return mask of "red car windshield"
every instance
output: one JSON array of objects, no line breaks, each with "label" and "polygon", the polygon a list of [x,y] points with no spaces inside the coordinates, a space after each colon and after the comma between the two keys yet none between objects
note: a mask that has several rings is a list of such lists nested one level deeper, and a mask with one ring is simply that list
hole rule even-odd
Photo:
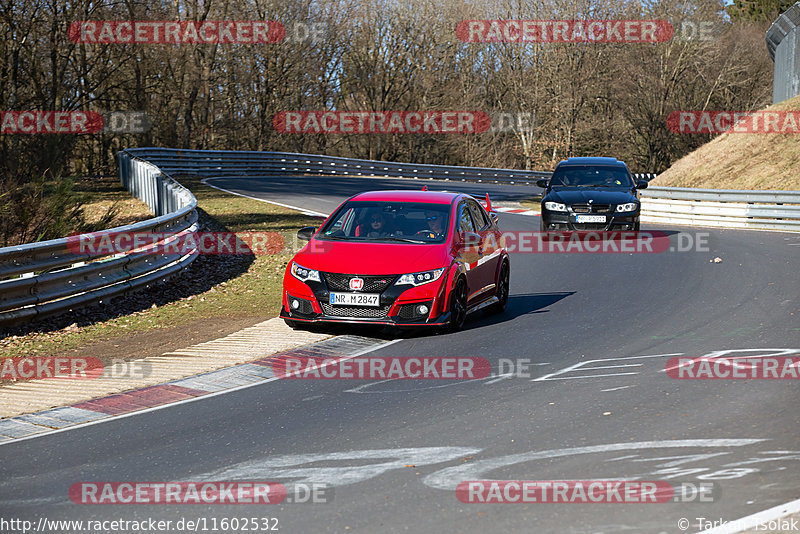
[{"label": "red car windshield", "polygon": [[450,204],[379,201],[349,201],[339,208],[317,235],[317,239],[330,240],[389,242],[397,242],[423,244],[440,243],[446,239],[449,226]]}]

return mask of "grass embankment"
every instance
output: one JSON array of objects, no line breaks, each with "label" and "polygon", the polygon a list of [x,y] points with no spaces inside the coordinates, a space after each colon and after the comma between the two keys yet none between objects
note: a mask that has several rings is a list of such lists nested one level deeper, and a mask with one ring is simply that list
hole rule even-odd
[{"label": "grass embankment", "polygon": [[102,176],[98,177],[86,177],[74,178],[74,191],[83,202],[83,213],[87,224],[98,224],[111,210],[113,216],[104,226],[109,227],[122,226],[153,217],[152,213],[144,202],[132,196],[121,184],[118,177],[113,176]]},{"label": "grass embankment", "polygon": [[[292,254],[286,253],[240,256],[201,256],[180,275],[180,283],[187,287],[169,290],[163,284],[147,292],[134,294],[126,299],[138,299],[138,304],[127,303],[127,308],[111,311],[99,309],[100,320],[80,320],[61,328],[40,328],[0,339],[0,351],[5,356],[33,356],[58,355],[92,343],[120,339],[119,343],[113,345],[116,357],[125,357],[126,338],[140,334],[157,337],[159,331],[175,334],[169,338],[181,343],[181,327],[189,323],[215,325],[234,324],[237,319],[252,318],[254,322],[276,316],[279,308],[283,271]],[[214,231],[246,232],[265,231],[291,233],[303,226],[318,225],[320,220],[279,206],[232,195],[209,187],[192,178],[181,178],[180,182],[195,194],[204,226]],[[188,337],[182,340],[189,345]],[[191,285],[191,280],[200,281]],[[111,199],[97,199],[104,202]]]},{"label": "grass embankment", "polygon": [[[793,134],[726,133],[718,136],[678,161],[652,181],[650,185],[661,186],[724,189],[769,190],[800,190],[800,136]],[[769,111],[779,111],[800,110],[800,96],[765,108]]]},{"label": "grass embankment", "polygon": [[522,207],[531,210],[538,212],[541,210],[541,202],[542,196],[538,195],[528,199],[524,199],[519,202]]}]

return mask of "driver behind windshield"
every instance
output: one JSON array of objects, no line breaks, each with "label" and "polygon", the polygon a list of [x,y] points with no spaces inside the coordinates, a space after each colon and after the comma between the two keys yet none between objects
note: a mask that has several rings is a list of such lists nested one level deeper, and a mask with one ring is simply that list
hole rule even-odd
[{"label": "driver behind windshield", "polygon": [[426,220],[428,225],[428,229],[432,232],[438,237],[442,235],[443,231],[443,227],[442,223],[443,215],[442,213],[434,212],[428,211],[430,212],[426,212]]}]

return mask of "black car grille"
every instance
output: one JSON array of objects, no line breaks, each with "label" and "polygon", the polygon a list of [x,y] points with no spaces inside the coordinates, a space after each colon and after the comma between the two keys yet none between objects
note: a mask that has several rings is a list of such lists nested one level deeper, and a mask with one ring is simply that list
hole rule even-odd
[{"label": "black car grille", "polygon": [[611,206],[607,204],[573,204],[572,209],[574,213],[609,213],[611,210]]},{"label": "black car grille", "polygon": [[358,291],[368,293],[381,293],[395,281],[397,277],[396,275],[378,276],[362,276],[351,274],[322,273],[324,280],[330,291],[352,291],[349,286],[350,279],[356,277],[364,279],[363,287]]},{"label": "black car grille", "polygon": [[573,223],[574,230],[581,231],[585,230],[588,231],[593,231],[604,230],[607,228],[607,224],[603,223]]},{"label": "black car grille", "polygon": [[333,305],[326,303],[320,303],[324,314],[329,316],[336,317],[359,318],[371,318],[373,319],[386,318],[389,310],[391,306],[372,307],[350,306],[343,306]]}]

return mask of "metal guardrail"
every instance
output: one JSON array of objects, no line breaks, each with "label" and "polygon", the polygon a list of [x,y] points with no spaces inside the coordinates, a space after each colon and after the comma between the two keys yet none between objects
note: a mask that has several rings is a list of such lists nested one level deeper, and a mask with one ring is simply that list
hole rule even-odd
[{"label": "metal guardrail", "polygon": [[797,96],[800,92],[800,2],[796,2],[784,12],[772,23],[765,36],[768,51],[774,62],[773,89],[773,104]]},{"label": "metal guardrail", "polygon": [[641,192],[642,215],[640,220],[648,222],[732,228],[800,231],[800,191],[776,191],[721,190],[660,187],[651,187]]},{"label": "metal guardrail", "polygon": [[[363,160],[321,155],[271,152],[246,152],[183,150],[156,148],[143,148],[125,151],[130,154],[137,155],[173,174],[192,174],[204,176],[275,175],[316,175],[420,178],[457,181],[497,183],[533,186],[538,179],[551,177],[551,172],[488,168],[462,167]],[[800,193],[785,191],[756,191],[714,190],[652,187],[642,191],[643,221],[676,224],[779,230],[800,230]],[[657,174],[647,173],[633,175],[638,180],[652,180]]]},{"label": "metal guardrail", "polygon": [[375,161],[320,155],[275,152],[182,150],[157,148],[126,149],[127,154],[140,157],[155,165],[163,171],[174,175],[187,174],[218,177],[227,176],[278,174],[289,175],[335,175],[412,178],[530,185],[534,185],[537,179],[550,177],[550,172],[491,168],[445,166],[439,165]]},{"label": "metal guardrail", "polygon": [[118,233],[149,232],[165,235],[160,243],[197,230],[196,198],[189,191],[151,164],[122,152],[119,156],[121,182],[136,196],[148,204],[157,216],[148,220],[99,232],[12,247],[0,248],[0,326],[40,318],[89,304],[99,302],[166,279],[181,270],[197,257],[196,250],[188,249],[184,255],[168,255],[152,254],[147,251],[135,251],[125,254],[111,254],[107,251],[86,252],[86,247],[81,247],[81,239],[98,243],[105,236],[112,237]]}]

